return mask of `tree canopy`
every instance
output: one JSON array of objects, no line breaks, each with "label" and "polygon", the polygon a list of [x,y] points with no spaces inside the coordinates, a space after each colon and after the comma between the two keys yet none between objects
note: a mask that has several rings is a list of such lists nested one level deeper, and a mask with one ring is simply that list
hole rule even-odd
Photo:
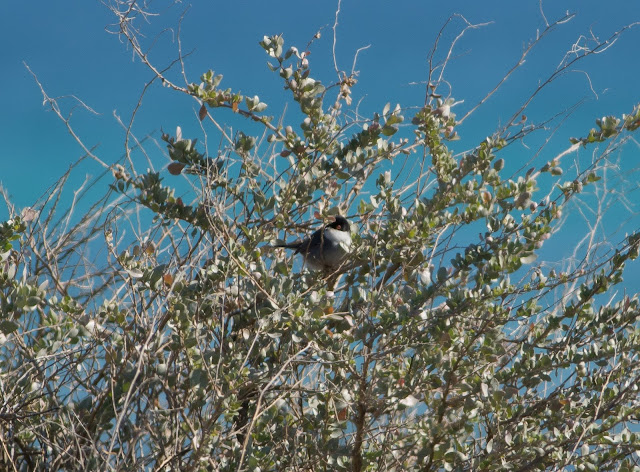
[{"label": "tree canopy", "polygon": [[[639,232],[602,244],[596,230],[584,234],[589,243],[571,252],[572,261],[545,261],[545,247],[568,227],[561,223],[576,201],[606,207],[608,195],[600,193],[615,150],[622,148],[640,125],[640,106],[630,104],[628,115],[602,117],[579,137],[567,136],[566,150],[517,170],[509,161],[525,138],[552,133],[549,121],[531,122],[525,115],[531,100],[556,77],[617,39],[621,32],[569,55],[504,122],[494,124],[484,140],[464,143],[463,122],[476,108],[463,109],[443,74],[456,46],[436,43],[430,53],[424,104],[380,104],[378,112],[363,117],[353,99],[358,73],[339,71],[334,83],[321,83],[312,64],[313,41],[305,47],[288,45],[284,35],[265,36],[261,42],[274,78],[288,91],[290,112],[274,118],[258,95],[241,93],[211,69],[183,84],[173,81],[146,53],[132,19],[143,16],[143,6],[134,1],[112,4],[121,37],[170,93],[184,94],[186,107],[195,100],[204,135],[184,137],[181,129],[161,134],[169,163],[159,167],[133,160],[131,152],[147,145],[127,130],[127,154],[91,186],[106,189],[103,197],[79,190],[82,213],[58,203],[69,174],[40,201],[0,224],[0,367],[2,463],[10,470],[462,470],[637,470],[640,357],[640,308],[637,294],[620,289],[627,265],[639,255]],[[310,271],[274,244],[311,233],[339,213],[354,225],[352,251],[343,265],[331,273]],[[569,15],[547,25],[523,52],[520,65],[542,37],[571,20]]]}]

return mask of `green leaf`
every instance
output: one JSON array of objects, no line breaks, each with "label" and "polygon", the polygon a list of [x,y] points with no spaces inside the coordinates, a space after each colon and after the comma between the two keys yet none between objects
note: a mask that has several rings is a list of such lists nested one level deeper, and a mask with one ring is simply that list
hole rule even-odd
[{"label": "green leaf", "polygon": [[386,125],[382,127],[381,132],[383,135],[387,136],[391,136],[395,134],[398,130],[399,129],[395,126]]},{"label": "green leaf", "polygon": [[7,335],[15,331],[19,328],[19,324],[17,322],[9,320],[4,320],[0,321],[0,330],[3,334]]}]

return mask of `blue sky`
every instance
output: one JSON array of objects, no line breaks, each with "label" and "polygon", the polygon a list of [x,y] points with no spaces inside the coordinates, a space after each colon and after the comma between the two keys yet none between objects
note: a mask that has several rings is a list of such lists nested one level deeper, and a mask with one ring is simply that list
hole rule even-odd
[{"label": "blue sky", "polygon": [[[143,87],[153,76],[118,37],[107,32],[115,17],[101,2],[40,0],[33,2],[6,2],[2,7],[0,38],[5,46],[0,54],[4,70],[0,95],[0,136],[2,140],[0,182],[18,209],[31,204],[84,152],[70,136],[62,122],[42,104],[41,93],[23,63],[28,64],[51,97],[75,95],[99,114],[95,115],[76,107],[70,98],[59,100],[64,113],[73,112],[71,124],[88,147],[97,146],[95,153],[108,164],[118,161],[124,151],[124,131],[114,117],[115,113],[127,124]],[[356,49],[371,45],[360,54],[357,67],[361,74],[353,95],[365,116],[382,109],[386,102],[418,107],[424,100],[427,55],[439,30],[450,15],[460,13],[472,23],[493,23],[467,33],[458,45],[447,75],[456,99],[465,101],[455,111],[462,116],[514,65],[523,49],[544,26],[539,0],[512,0],[430,2],[420,1],[343,0],[339,21],[337,54],[340,68],[349,70]],[[276,116],[286,95],[277,76],[267,69],[265,52],[257,45],[264,35],[283,33],[286,44],[303,48],[318,29],[323,33],[311,49],[312,72],[325,83],[335,80],[331,56],[333,23],[337,1],[274,1],[194,2],[184,17],[181,33],[183,52],[194,51],[185,61],[190,81],[198,82],[200,74],[211,68],[225,76],[222,84],[250,95],[258,94]],[[640,1],[547,1],[542,3],[547,20],[552,21],[568,11],[577,13],[575,19],[546,38],[523,66],[494,97],[459,130],[466,149],[491,132],[512,114],[517,105],[552,71],[579,36],[593,34],[603,40],[624,25],[640,20]],[[584,103],[540,158],[548,158],[567,145],[569,135],[585,135],[599,116],[629,112],[640,97],[638,92],[640,27],[628,31],[608,52],[582,62],[575,70],[557,81],[531,105],[530,118],[539,120],[584,98]],[[154,83],[146,96],[133,128],[138,137],[182,126],[184,136],[200,136],[194,101]],[[149,46],[155,35],[163,30],[150,52],[151,60],[163,67],[176,57],[175,28],[187,3],[151,2],[151,9],[161,14],[144,26]],[[624,165],[636,167],[637,146],[625,150]],[[446,45],[460,32],[460,20],[442,36]],[[79,174],[99,174],[102,168],[88,161]],[[150,147],[159,166],[165,162],[161,149]],[[0,204],[0,220],[7,218],[7,209]],[[526,163],[528,150],[523,146],[521,160]],[[179,80],[178,69],[168,75]]]}]

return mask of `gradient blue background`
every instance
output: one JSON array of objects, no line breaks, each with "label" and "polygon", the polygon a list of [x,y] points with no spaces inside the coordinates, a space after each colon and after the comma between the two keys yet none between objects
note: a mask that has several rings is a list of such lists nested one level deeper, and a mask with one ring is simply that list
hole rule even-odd
[{"label": "gradient blue background", "polygon": [[[153,76],[117,35],[107,33],[116,18],[102,2],[66,1],[4,2],[0,18],[1,59],[3,65],[0,118],[0,182],[18,210],[31,204],[84,153],[58,118],[42,104],[42,95],[22,62],[32,67],[50,97],[76,96],[99,114],[86,112],[68,97],[58,100],[65,115],[73,111],[72,126],[88,147],[97,146],[95,154],[110,165],[123,156],[125,131],[113,115],[128,123],[144,86]],[[355,50],[370,45],[358,58],[359,81],[352,94],[364,117],[381,110],[386,102],[399,103],[404,107],[419,106],[424,102],[424,82],[427,71],[426,57],[439,30],[452,13],[460,13],[473,23],[493,22],[466,34],[455,49],[456,58],[448,67],[446,76],[456,99],[465,101],[454,110],[461,117],[516,63],[524,47],[545,27],[538,0],[511,0],[430,2],[422,1],[343,0],[339,21],[337,54],[340,69],[350,70]],[[303,48],[319,29],[323,33],[311,49],[312,74],[327,84],[336,80],[331,57],[333,23],[337,1],[258,1],[194,2],[184,17],[181,33],[183,53],[193,51],[186,61],[187,78],[195,83],[208,68],[225,75],[222,86],[260,97],[270,105],[269,113],[278,115],[287,96],[277,75],[266,69],[267,56],[257,43],[266,35],[283,33],[286,44]],[[539,157],[541,163],[568,146],[568,136],[585,136],[599,116],[630,112],[639,99],[640,60],[640,26],[627,31],[609,51],[582,62],[541,94],[526,114],[536,122],[584,99],[582,107],[566,121]],[[468,149],[505,122],[542,79],[548,77],[580,35],[593,34],[603,40],[623,26],[640,20],[640,2],[627,0],[544,1],[543,8],[549,22],[569,11],[577,13],[574,19],[548,36],[495,96],[458,130],[463,139],[456,145],[458,150]],[[172,133],[179,124],[185,137],[201,136],[195,101],[154,83],[144,98],[133,128],[139,139],[150,133],[158,140],[161,129]],[[161,68],[177,57],[176,24],[187,5],[151,2],[151,9],[161,14],[148,24],[137,23],[146,35],[145,49],[154,42],[149,58]],[[620,156],[624,174],[630,181],[624,191],[631,204],[637,197],[633,181],[639,153],[637,144],[631,143]],[[518,170],[537,150],[538,138],[532,138],[510,155],[507,169]],[[632,228],[638,226],[627,206],[618,205],[611,209],[612,222],[628,221]],[[457,19],[444,33],[441,55],[459,32],[463,23]],[[97,175],[104,171],[96,163],[85,162],[75,178],[79,183],[86,174]],[[159,166],[167,162],[162,147],[149,146],[148,151]],[[167,74],[183,86],[177,67]],[[0,221],[8,218],[7,208],[0,204]],[[591,149],[579,156],[589,159]],[[146,166],[142,160],[137,163],[140,171]],[[219,117],[223,123],[229,116],[222,113]]]}]

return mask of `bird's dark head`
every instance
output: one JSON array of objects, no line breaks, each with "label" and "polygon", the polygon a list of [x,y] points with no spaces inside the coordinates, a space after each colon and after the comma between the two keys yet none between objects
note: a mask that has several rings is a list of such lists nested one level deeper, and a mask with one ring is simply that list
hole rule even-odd
[{"label": "bird's dark head", "polygon": [[335,221],[327,225],[327,227],[346,232],[350,232],[350,225],[347,219],[344,217],[340,215],[336,215],[335,217]]}]

